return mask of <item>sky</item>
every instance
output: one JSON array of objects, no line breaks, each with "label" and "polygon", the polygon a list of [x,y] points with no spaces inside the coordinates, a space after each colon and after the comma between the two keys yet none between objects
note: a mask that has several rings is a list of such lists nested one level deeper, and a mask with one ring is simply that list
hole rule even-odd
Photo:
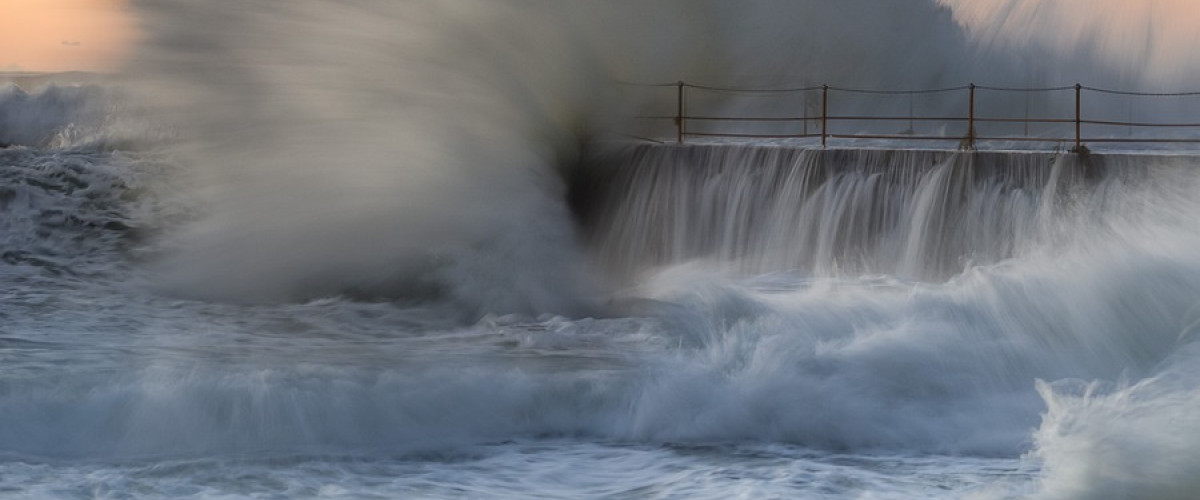
[{"label": "sky", "polygon": [[1200,45],[1200,0],[937,0],[953,9],[955,19],[981,44],[998,47],[1031,48],[1067,56],[1083,53],[1092,53],[1115,70],[1127,73],[1136,73],[1169,86],[1192,88],[1197,86],[1193,80],[1200,72],[1200,57],[1195,49]]},{"label": "sky", "polygon": [[76,70],[110,72],[119,70],[123,61],[136,39],[136,22],[127,0],[0,0],[0,71],[19,71],[46,72]]},{"label": "sky", "polygon": [[[1081,45],[1092,45],[1111,57],[1125,61],[1141,61],[1159,72],[1170,72],[1172,66],[1200,64],[1192,54],[1200,39],[1200,0],[937,0],[955,10],[956,19],[983,43],[1016,45],[1039,43],[1069,52]],[[118,71],[136,40],[136,21],[128,0],[0,0],[0,71]]]}]

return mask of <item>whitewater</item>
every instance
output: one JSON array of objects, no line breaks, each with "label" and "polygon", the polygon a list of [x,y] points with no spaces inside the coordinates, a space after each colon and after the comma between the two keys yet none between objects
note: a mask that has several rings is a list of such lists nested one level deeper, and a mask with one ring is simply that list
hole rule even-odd
[{"label": "whitewater", "polygon": [[[251,8],[235,2],[138,4],[150,32],[129,73],[98,83],[61,82],[36,89],[0,88],[0,416],[0,498],[764,498],[1191,499],[1200,491],[1200,225],[1200,157],[1161,151],[936,151],[900,145],[871,149],[735,143],[645,144],[621,139],[633,117],[662,103],[626,82],[731,79],[765,85],[826,77],[849,86],[958,84],[981,76],[998,85],[1044,83],[1072,70],[1116,88],[1172,85],[1186,70],[1156,57],[1147,72],[1127,71],[1125,54],[1056,65],[1053,38],[1019,47],[978,26],[1000,15],[944,2],[908,2],[693,3],[365,2],[353,8],[317,0]],[[869,31],[884,41],[900,37],[941,55],[933,60],[857,36]],[[861,43],[781,53],[767,43],[808,47],[829,37]],[[1035,3],[1019,0],[1005,12],[1017,19]],[[1031,68],[1024,49],[1046,60]],[[855,21],[874,27],[845,35]],[[850,55],[876,64],[847,65]]]}]

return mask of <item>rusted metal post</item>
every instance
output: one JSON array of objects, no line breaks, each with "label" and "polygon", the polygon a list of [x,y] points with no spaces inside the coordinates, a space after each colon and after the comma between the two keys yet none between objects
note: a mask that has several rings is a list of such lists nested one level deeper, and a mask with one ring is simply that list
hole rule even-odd
[{"label": "rusted metal post", "polygon": [[1081,137],[1081,92],[1082,86],[1078,82],[1075,86],[1075,146],[1073,151],[1077,153],[1082,152]]},{"label": "rusted metal post", "polygon": [[685,85],[683,81],[677,81],[677,112],[674,120],[677,128],[677,143],[682,145],[683,139],[683,123],[684,85]]},{"label": "rusted metal post", "polygon": [[968,85],[969,93],[968,124],[966,137],[963,144],[965,149],[975,149],[975,130],[974,126],[975,116],[975,96],[976,86],[973,82]]},{"label": "rusted metal post", "polygon": [[827,144],[827,137],[828,101],[829,103],[828,96],[829,87],[827,84],[822,86],[822,102],[821,125],[821,142],[822,148],[825,148]]}]

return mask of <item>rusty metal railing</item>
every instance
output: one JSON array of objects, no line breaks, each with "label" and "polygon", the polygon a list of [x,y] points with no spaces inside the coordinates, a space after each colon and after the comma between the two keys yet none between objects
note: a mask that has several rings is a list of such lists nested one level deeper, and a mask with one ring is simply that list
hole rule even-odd
[{"label": "rusty metal railing", "polygon": [[[819,139],[822,148],[836,140],[954,141],[963,149],[973,149],[984,142],[1030,142],[1072,144],[1071,151],[1085,151],[1088,143],[1200,143],[1200,122],[1133,120],[1135,110],[1154,106],[1133,106],[1134,98],[1200,98],[1199,92],[1154,93],[1111,90],[1080,85],[1030,88],[1001,87],[970,84],[954,87],[916,90],[857,89],[825,85],[769,89],[754,89],[708,86],[679,81],[674,83],[649,86],[674,87],[674,115],[646,115],[639,118],[673,121],[676,142],[681,143],[692,137],[764,139]],[[836,111],[839,105],[865,96],[890,99],[907,98],[908,114],[897,114],[895,102],[882,108],[894,110],[886,113]],[[756,114],[745,112],[733,115],[704,110],[713,107],[746,109],[736,103],[749,96],[774,98],[773,113]],[[916,112],[914,103],[917,96],[939,100],[935,108],[955,108],[965,111],[965,116],[947,112],[936,114]],[[1117,119],[1109,117],[1117,106],[1112,103],[1097,103],[1085,109],[1093,96],[1128,100],[1128,119]],[[1200,116],[1200,99],[1195,109],[1189,112],[1176,106],[1164,112],[1143,111],[1143,115]],[[1023,94],[1024,116],[1011,116],[1012,97],[995,99],[994,94]],[[1043,116],[1030,116],[1033,95],[1039,96],[1038,107],[1058,112]],[[900,132],[878,131],[878,124],[906,123],[908,128]],[[939,124],[943,127],[939,133],[918,133],[919,124]],[[1096,134],[1096,129],[1123,127],[1129,134]],[[1022,132],[1005,134],[994,130],[1003,125],[1022,126]],[[1157,132],[1191,128],[1192,136],[1164,135]],[[699,93],[718,95],[697,106],[695,102]],[[1055,126],[1059,128],[1036,134],[1030,130],[1036,126]],[[1134,136],[1133,129],[1154,132],[1150,135]],[[962,93],[964,102],[955,104],[951,101]],[[796,105],[795,95],[803,96],[801,105]],[[858,130],[847,130],[851,124],[860,124]],[[841,105],[842,109],[865,106]],[[781,108],[791,114],[777,114]],[[866,125],[875,125],[875,132]]]}]

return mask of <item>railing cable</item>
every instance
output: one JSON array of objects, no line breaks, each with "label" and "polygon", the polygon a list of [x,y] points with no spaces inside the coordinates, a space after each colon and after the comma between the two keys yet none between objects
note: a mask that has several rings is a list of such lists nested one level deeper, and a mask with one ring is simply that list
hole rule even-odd
[{"label": "railing cable", "polygon": [[1200,96],[1200,91],[1184,92],[1142,92],[1126,91],[1106,89],[1085,86],[1081,86],[1082,89],[1100,93],[1119,95],[1141,96],[1160,97],[1173,97]]},{"label": "railing cable", "polygon": [[828,90],[842,92],[868,94],[889,95],[900,95],[927,94],[969,90],[970,85],[961,86],[929,89],[902,90],[866,89],[856,88],[838,87],[830,86]]},{"label": "railing cable", "polygon": [[687,83],[683,83],[686,87],[709,91],[732,93],[782,93],[805,92],[821,90],[823,86],[811,86],[780,88],[738,88],[715,86]]},{"label": "railing cable", "polygon": [[1075,90],[1075,85],[1065,86],[1039,87],[1015,87],[993,86],[977,85],[976,88],[980,90],[1011,92],[1043,92],[1060,91]]}]

